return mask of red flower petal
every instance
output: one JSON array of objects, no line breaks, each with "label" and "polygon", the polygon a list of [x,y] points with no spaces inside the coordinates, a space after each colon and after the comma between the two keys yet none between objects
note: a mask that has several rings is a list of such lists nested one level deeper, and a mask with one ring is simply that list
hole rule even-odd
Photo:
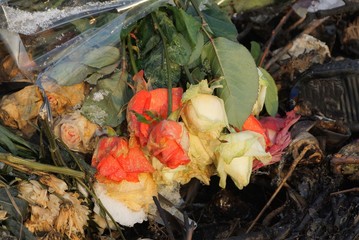
[{"label": "red flower petal", "polygon": [[138,173],[150,172],[155,171],[137,143],[133,141],[129,145],[125,138],[117,137],[108,137],[100,139],[92,160],[92,166],[96,167],[99,175],[115,181],[120,181],[125,180],[138,182]]},{"label": "red flower petal", "polygon": [[175,121],[163,120],[154,127],[151,131],[147,147],[152,154],[162,163],[167,166],[171,168],[175,168],[181,165],[187,164],[190,160],[187,154],[187,149],[183,149],[181,142],[183,131],[183,125]]}]

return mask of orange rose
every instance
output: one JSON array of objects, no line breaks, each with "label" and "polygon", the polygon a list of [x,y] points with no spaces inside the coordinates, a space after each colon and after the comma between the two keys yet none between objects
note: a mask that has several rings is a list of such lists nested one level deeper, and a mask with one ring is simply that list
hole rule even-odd
[{"label": "orange rose", "polygon": [[92,162],[92,166],[97,167],[98,177],[99,181],[103,177],[111,180],[118,181],[126,180],[132,182],[139,182],[138,175],[141,173],[149,173],[154,171],[152,166],[142,151],[139,145],[134,141],[131,138],[129,143],[125,138],[119,137],[107,137],[99,140],[97,147],[93,155]]},{"label": "orange rose", "polygon": [[147,145],[148,149],[153,156],[157,158],[160,162],[170,168],[176,168],[180,165],[184,165],[190,162],[188,155],[189,143],[189,138],[188,133],[183,124],[181,123],[169,120],[164,120],[154,126],[149,136]]},{"label": "orange rose", "polygon": [[[151,126],[158,120],[152,118],[146,113],[150,112],[156,116],[160,119],[164,119],[167,118],[168,110],[168,103],[167,88],[160,88],[150,91],[142,90],[138,92],[133,96],[128,105],[127,112],[127,118],[129,131],[138,139],[141,146],[145,146],[149,135]],[[180,107],[181,103],[181,99],[183,91],[182,88],[172,88],[172,111],[176,111]],[[143,116],[148,122],[140,122],[137,117],[135,113]]]}]

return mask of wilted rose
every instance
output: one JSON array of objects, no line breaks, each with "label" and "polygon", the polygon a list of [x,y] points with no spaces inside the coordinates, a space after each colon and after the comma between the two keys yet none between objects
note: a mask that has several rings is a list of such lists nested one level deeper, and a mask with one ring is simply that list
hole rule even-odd
[{"label": "wilted rose", "polygon": [[58,137],[72,150],[86,153],[87,152],[91,152],[94,148],[94,139],[96,131],[99,130],[99,126],[91,122],[83,116],[78,112],[74,112],[69,114],[61,116],[55,123],[54,130],[54,134]]},{"label": "wilted rose", "polygon": [[[269,148],[267,150],[272,156],[272,160],[267,164],[272,164],[280,161],[285,148],[291,143],[291,135],[289,129],[300,119],[300,115],[295,114],[294,110],[286,113],[286,118],[276,117],[265,117],[260,120],[262,126],[266,129],[266,133],[270,142]],[[265,165],[261,162],[255,161],[253,166],[253,170],[256,170]]]},{"label": "wilted rose", "polygon": [[139,182],[138,177],[140,173],[149,173],[155,171],[140,147],[133,138],[128,142],[126,138],[120,137],[105,137],[100,139],[98,143],[95,151],[92,158],[92,166],[96,167],[98,176],[103,177],[115,181],[120,181],[124,180],[132,182]]},{"label": "wilted rose", "polygon": [[9,127],[20,130],[25,136],[29,137],[37,130],[34,126],[36,124],[39,111],[43,103],[42,96],[37,86],[28,86],[17,92],[3,97],[0,102],[0,118],[3,124]]},{"label": "wilted rose", "polygon": [[73,109],[82,104],[85,98],[86,86],[84,82],[83,82],[69,86],[62,86],[52,81],[47,80],[42,83],[42,87],[44,88],[47,97],[49,101],[53,116],[56,116],[75,110]]},{"label": "wilted rose", "polygon": [[170,168],[175,168],[181,165],[189,164],[190,160],[188,156],[189,142],[188,132],[182,123],[170,120],[163,120],[155,125],[150,133],[147,145],[149,152],[155,157],[163,164]]},{"label": "wilted rose", "polygon": [[247,130],[259,133],[260,134],[264,137],[267,147],[268,146],[271,144],[270,138],[269,140],[267,133],[267,129],[263,127],[261,123],[255,116],[251,114],[246,120],[243,125],[242,127],[242,131],[246,131]]},{"label": "wilted rose", "polygon": [[216,96],[212,95],[213,90],[208,87],[207,81],[203,80],[199,84],[195,85],[191,85],[189,89],[185,92],[183,96],[182,101],[184,105],[183,110],[181,116],[186,126],[190,132],[202,138],[217,138],[220,134],[224,127],[228,126],[228,122],[223,100]]},{"label": "wilted rose", "polygon": [[[129,131],[137,138],[141,146],[145,146],[149,135],[151,126],[156,122],[157,122],[161,119],[167,118],[168,110],[168,90],[165,88],[159,88],[151,91],[143,90],[138,92],[133,96],[129,102],[127,109],[127,119]],[[172,111],[176,111],[180,107],[181,103],[181,99],[183,91],[182,88],[172,88]],[[139,115],[144,117],[146,121],[139,121],[138,119]],[[158,118],[156,119],[149,115],[150,113]]]},{"label": "wilted rose", "polygon": [[[157,187],[150,173],[140,173],[138,177],[138,182],[121,181],[121,182],[109,180],[108,179],[95,182],[94,189],[96,196],[100,199],[102,204],[108,211],[116,222],[120,223],[121,225],[131,227],[136,223],[141,223],[146,220],[150,205],[153,204],[153,196],[157,196]],[[94,213],[100,213],[100,210],[97,204],[95,204]]]},{"label": "wilted rose", "polygon": [[252,170],[253,161],[256,159],[265,163],[268,163],[271,159],[271,155],[265,151],[266,146],[265,141],[262,135],[252,131],[244,131],[237,133],[232,133],[221,136],[221,144],[217,148],[215,152],[216,156],[215,162],[218,174],[220,178],[220,187],[225,188],[227,175],[229,175],[239,189],[243,189],[244,186],[248,185]]}]

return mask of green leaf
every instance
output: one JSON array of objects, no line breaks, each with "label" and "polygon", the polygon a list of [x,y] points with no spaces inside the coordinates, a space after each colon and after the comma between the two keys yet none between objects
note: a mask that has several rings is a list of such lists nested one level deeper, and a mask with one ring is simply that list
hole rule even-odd
[{"label": "green leaf", "polygon": [[95,72],[92,74],[83,81],[90,83],[88,84],[96,85],[97,81],[103,77],[103,74],[97,73],[99,72]]},{"label": "green leaf", "polygon": [[104,47],[97,48],[92,50],[86,54],[83,58],[82,63],[88,66],[96,68],[101,68],[115,63],[119,60],[120,56],[120,53],[118,48],[110,46],[102,46]]},{"label": "green leaf", "polygon": [[202,62],[209,62],[214,77],[223,78],[222,84],[224,88],[218,89],[219,96],[223,99],[229,123],[236,127],[241,128],[244,122],[248,117],[257,98],[258,93],[259,81],[258,72],[254,61],[249,51],[239,43],[231,41],[225,38],[220,37],[220,38],[213,39],[213,46],[211,41],[204,46],[202,54]]},{"label": "green leaf", "polygon": [[156,11],[155,13],[158,21],[159,26],[163,32],[168,41],[169,42],[173,41],[172,40],[173,35],[177,33],[177,31],[175,27],[173,22],[165,12],[161,11]]},{"label": "green leaf", "polygon": [[90,21],[87,19],[78,19],[74,21],[73,20],[72,24],[75,25],[76,29],[81,32],[83,32],[91,27]]},{"label": "green leaf", "polygon": [[107,66],[106,66],[98,70],[97,72],[104,75],[108,75],[113,73],[118,66],[118,62],[115,63]]},{"label": "green leaf", "polygon": [[86,66],[78,62],[66,61],[58,64],[46,71],[45,74],[46,75],[51,78],[55,80],[60,85],[73,85],[82,82],[87,76],[93,72],[93,70]]},{"label": "green leaf", "polygon": [[81,109],[82,114],[92,121],[102,126],[108,126],[115,127],[119,125],[124,119],[124,113],[122,110],[124,105],[129,101],[130,97],[130,92],[127,84],[127,80],[128,76],[127,73],[123,73],[120,71],[116,71],[111,77],[98,81],[97,86],[94,88],[86,99]]},{"label": "green leaf", "polygon": [[271,75],[264,69],[263,68],[259,68],[263,75],[263,77],[267,82],[268,83],[267,88],[265,100],[265,107],[268,114],[272,116],[275,116],[278,110],[278,104],[279,106],[278,99],[278,90],[275,82]]},{"label": "green leaf", "polygon": [[156,35],[153,35],[147,42],[144,46],[143,50],[141,51],[142,55],[145,55],[153,49],[159,44],[161,44],[160,41],[161,41],[160,36]]},{"label": "green leaf", "polygon": [[5,127],[1,125],[0,126],[0,145],[5,146],[9,150],[5,152],[10,151],[13,155],[22,156],[27,158],[31,158],[35,156],[37,156],[39,150],[38,146],[32,143],[27,141],[21,137],[11,131]]},{"label": "green leaf", "polygon": [[179,33],[175,33],[173,37],[171,42],[169,43],[168,50],[169,59],[173,62],[178,64],[182,66],[188,64],[191,54],[192,53],[191,48],[189,44],[183,36],[183,35]]},{"label": "green leaf", "polygon": [[228,17],[226,13],[220,9],[217,5],[213,4],[214,5],[209,5],[207,9],[203,10],[202,13],[206,22],[207,23],[209,28],[216,38],[217,37],[224,37],[230,40],[235,41],[236,41],[237,37],[237,30],[235,26]]},{"label": "green leaf", "polygon": [[[150,84],[155,88],[163,87],[167,87],[167,68],[165,62],[163,43],[157,45],[155,49],[148,54],[148,56],[144,57],[143,64],[143,68],[146,74],[146,76]],[[169,65],[170,65],[169,77],[171,78],[173,86],[174,86],[179,82],[181,71],[180,65],[177,64],[170,61]]]},{"label": "green leaf", "polygon": [[187,13],[182,9],[179,9],[174,7],[170,7],[174,14],[175,20],[175,24],[178,31],[182,33],[189,42],[193,49],[196,45],[197,41],[197,36],[201,27],[201,23],[195,18]]},{"label": "green leaf", "polygon": [[17,155],[18,152],[16,146],[10,139],[8,136],[2,134],[0,137],[0,144],[8,149],[13,155]]},{"label": "green leaf", "polygon": [[156,35],[152,21],[151,16],[149,15],[141,20],[138,25],[137,29],[135,30],[136,34],[136,36],[138,39],[138,47],[141,48],[146,48],[143,46],[147,45],[151,38]]},{"label": "green leaf", "polygon": [[258,65],[260,60],[261,52],[261,48],[258,42],[252,41],[249,43],[251,44],[251,48],[250,51],[256,63],[256,65]]},{"label": "green leaf", "polygon": [[189,60],[188,65],[190,65],[192,64],[200,58],[201,54],[204,44],[204,37],[202,33],[200,32],[197,36],[196,44],[193,50]]}]

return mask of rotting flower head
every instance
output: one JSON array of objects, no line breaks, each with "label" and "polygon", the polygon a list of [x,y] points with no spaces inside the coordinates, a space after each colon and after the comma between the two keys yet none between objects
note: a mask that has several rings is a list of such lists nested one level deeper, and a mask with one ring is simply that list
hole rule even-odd
[{"label": "rotting flower head", "polygon": [[39,181],[49,187],[49,190],[50,192],[54,192],[63,196],[68,189],[67,183],[62,180],[58,178],[51,174],[47,174],[40,177]]},{"label": "rotting flower head", "polygon": [[[94,185],[94,189],[97,196],[103,205],[109,212],[116,222],[120,223],[122,225],[131,227],[136,223],[140,223],[147,220],[147,213],[149,209],[149,205],[153,203],[153,196],[157,196],[157,188],[155,183],[152,178],[151,174],[147,173],[142,173],[138,175],[139,182],[130,182],[125,180],[120,182],[113,181],[102,177],[97,178],[98,180]],[[99,208],[96,204],[94,211],[95,213],[99,214]]]},{"label": "rotting flower head", "polygon": [[100,139],[98,143],[95,151],[92,158],[92,166],[96,167],[98,175],[109,179],[115,181],[120,181],[125,180],[135,182],[139,182],[138,177],[140,173],[149,173],[154,171],[152,166],[140,147],[139,146],[134,139],[130,139],[128,142],[127,139],[120,137],[105,137]]},{"label": "rotting flower head", "polygon": [[25,225],[30,231],[35,233],[40,232],[53,232],[54,230],[70,239],[84,239],[84,229],[87,225],[89,210],[82,199],[80,199],[78,193],[64,192],[60,194],[61,190],[57,192],[58,196],[52,193],[51,193],[38,182],[34,180],[29,181],[22,181],[18,186],[19,192],[19,196],[28,202],[31,209],[31,214],[30,219],[26,220]]},{"label": "rotting flower head", "polygon": [[225,188],[227,175],[229,175],[240,190],[249,183],[253,161],[256,159],[265,163],[268,163],[271,159],[271,155],[265,151],[266,146],[265,141],[262,135],[252,131],[243,131],[238,133],[232,133],[221,136],[221,142],[215,152],[217,158],[215,162],[218,174],[220,178],[220,187]]},{"label": "rotting flower head", "polygon": [[191,161],[188,156],[189,140],[188,133],[183,123],[178,122],[170,120],[163,120],[155,125],[150,133],[148,142],[147,147],[150,153],[160,161],[161,163],[170,168],[177,168],[178,166],[187,164]]},{"label": "rotting flower head", "polygon": [[55,136],[59,137],[71,150],[85,153],[90,152],[94,149],[94,140],[96,133],[100,128],[98,125],[91,122],[85,117],[80,114],[81,113],[77,111],[72,113],[64,115],[55,122],[54,131]]},{"label": "rotting flower head", "polygon": [[213,89],[209,88],[206,80],[202,80],[199,84],[190,86],[183,95],[182,99],[182,103],[184,104],[181,116],[186,126],[192,134],[197,135],[202,138],[206,139],[210,139],[217,138],[220,134],[224,127],[228,126],[228,122],[223,100],[216,96],[212,95]]},{"label": "rotting flower head", "polygon": [[[127,119],[129,132],[134,135],[139,142],[141,146],[145,146],[147,142],[150,131],[152,125],[159,120],[167,118],[168,110],[168,90],[165,88],[159,88],[152,91],[142,90],[136,93],[131,99],[128,104],[127,111]],[[172,88],[172,112],[176,111],[181,105],[181,100],[183,91],[182,88]],[[143,116],[146,120],[146,122],[138,120],[138,115]],[[156,116],[159,119],[154,119],[149,114]]]},{"label": "rotting flower head", "polygon": [[33,126],[37,124],[36,123],[38,114],[43,103],[42,96],[37,86],[28,86],[17,92],[3,97],[0,101],[0,119],[3,124],[12,128],[20,130],[25,136],[30,137],[37,129]]},{"label": "rotting flower head", "polygon": [[53,81],[46,79],[46,81],[42,80],[41,84],[45,92],[50,104],[52,115],[56,117],[65,113],[73,111],[76,107],[82,104],[85,98],[85,94],[86,90],[85,83],[83,82],[69,86],[62,86]]},{"label": "rotting flower head", "polygon": [[87,206],[83,204],[82,205],[83,201],[79,199],[79,193],[67,193],[62,196],[63,198],[62,205],[61,203],[59,213],[54,223],[55,230],[66,236],[70,239],[83,239],[84,234],[84,227],[87,226],[87,221],[89,220],[88,216],[89,214],[89,210]]}]

